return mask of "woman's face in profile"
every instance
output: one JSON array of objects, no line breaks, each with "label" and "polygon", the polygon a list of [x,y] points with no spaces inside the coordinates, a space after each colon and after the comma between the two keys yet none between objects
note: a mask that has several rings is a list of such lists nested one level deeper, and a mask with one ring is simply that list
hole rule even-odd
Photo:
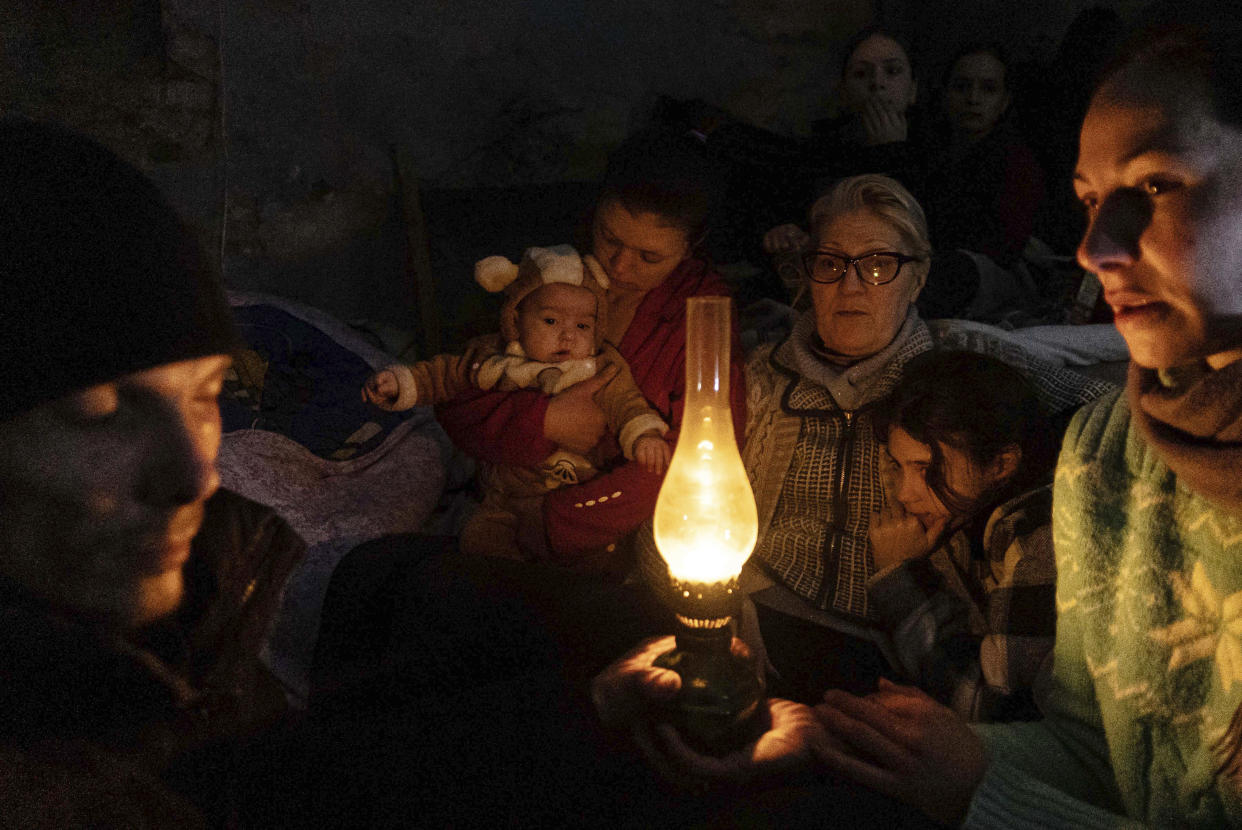
[{"label": "woman's face in profile", "polygon": [[1181,78],[1141,66],[1130,66],[1105,84],[1093,100],[1082,127],[1075,187],[1090,222],[1077,252],[1080,264],[1098,275],[1118,329],[1127,341],[1133,361],[1148,368],[1166,368],[1205,358],[1216,367],[1242,355],[1242,130],[1223,124],[1214,117],[1206,98]]},{"label": "woman's face in profile", "polygon": [[[910,303],[916,298],[923,283],[925,263],[909,262],[902,267],[893,281],[877,286],[861,281],[855,266],[848,266],[841,280],[828,284],[810,281],[810,290],[816,318],[817,331],[824,345],[831,351],[850,359],[861,359],[877,353],[892,341],[905,321]],[[854,260],[870,254],[890,252],[909,255],[908,246],[896,228],[870,210],[863,208],[828,219],[820,228],[815,241],[817,250]]]},{"label": "woman's face in profile", "polygon": [[861,114],[869,100],[876,100],[902,113],[914,103],[917,90],[909,58],[901,45],[891,38],[877,33],[861,42],[847,58],[841,85],[842,101],[847,110]]}]

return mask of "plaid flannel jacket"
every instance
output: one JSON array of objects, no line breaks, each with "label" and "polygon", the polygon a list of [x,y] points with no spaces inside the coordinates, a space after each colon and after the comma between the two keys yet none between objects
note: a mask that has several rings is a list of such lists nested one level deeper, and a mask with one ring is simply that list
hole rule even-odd
[{"label": "plaid flannel jacket", "polygon": [[1003,503],[974,527],[961,528],[930,555],[903,562],[876,574],[868,583],[876,610],[889,627],[901,670],[909,680],[971,720],[986,721],[1038,718],[1030,689],[1046,658],[1050,658],[1055,638],[1055,564],[1051,534],[1051,486],[1042,486]]}]

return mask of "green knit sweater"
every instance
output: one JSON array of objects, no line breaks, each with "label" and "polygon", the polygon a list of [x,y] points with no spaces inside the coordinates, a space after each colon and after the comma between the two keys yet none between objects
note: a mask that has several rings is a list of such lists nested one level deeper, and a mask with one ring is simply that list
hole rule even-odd
[{"label": "green knit sweater", "polygon": [[1242,518],[1227,514],[1181,484],[1138,433],[1124,396],[1111,395],[1079,411],[1067,433],[1058,466],[1054,493],[1053,526],[1058,571],[1055,669],[1039,700],[1048,719],[1031,725],[979,727],[992,757],[989,771],[971,806],[967,827],[1122,826],[1121,813],[1153,826],[1214,827],[1242,824],[1242,804],[1238,783],[1219,773],[1220,755],[1216,749],[1242,699]]}]

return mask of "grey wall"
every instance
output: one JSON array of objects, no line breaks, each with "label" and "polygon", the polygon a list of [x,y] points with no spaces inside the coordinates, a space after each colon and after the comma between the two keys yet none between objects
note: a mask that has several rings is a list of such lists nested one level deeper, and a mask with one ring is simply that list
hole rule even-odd
[{"label": "grey wall", "polygon": [[1104,6],[1115,10],[1128,19],[1152,1],[1147,0],[910,0],[898,4],[889,5],[899,5],[924,46],[929,68],[936,72],[960,43],[978,40],[998,40],[1005,46],[1016,60],[1051,58],[1067,27],[1078,13],[1092,6]]},{"label": "grey wall", "polygon": [[222,258],[226,280],[235,287],[266,290],[310,302],[345,318],[365,317],[411,326],[411,294],[400,257],[402,232],[394,191],[393,150],[407,159],[424,187],[465,187],[595,179],[608,149],[647,117],[657,97],[701,98],[761,126],[796,134],[829,110],[842,40],[877,11],[908,20],[922,42],[945,47],[967,37],[998,36],[1022,44],[1053,44],[1084,1],[1006,3],[999,0],[824,0],[252,0],[97,0],[91,3],[11,0],[0,11],[0,95],[10,110],[61,120],[100,137],[160,180]]}]

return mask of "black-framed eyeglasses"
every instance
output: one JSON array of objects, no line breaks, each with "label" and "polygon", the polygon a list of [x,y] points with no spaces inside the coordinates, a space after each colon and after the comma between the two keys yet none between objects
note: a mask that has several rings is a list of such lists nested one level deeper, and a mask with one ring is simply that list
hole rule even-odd
[{"label": "black-framed eyeglasses", "polygon": [[822,284],[833,284],[843,279],[847,270],[852,264],[860,280],[874,286],[879,286],[894,281],[906,263],[920,260],[922,258],[894,252],[885,251],[868,254],[858,258],[852,258],[821,250],[816,250],[803,253],[803,261],[806,274],[814,282]]}]

